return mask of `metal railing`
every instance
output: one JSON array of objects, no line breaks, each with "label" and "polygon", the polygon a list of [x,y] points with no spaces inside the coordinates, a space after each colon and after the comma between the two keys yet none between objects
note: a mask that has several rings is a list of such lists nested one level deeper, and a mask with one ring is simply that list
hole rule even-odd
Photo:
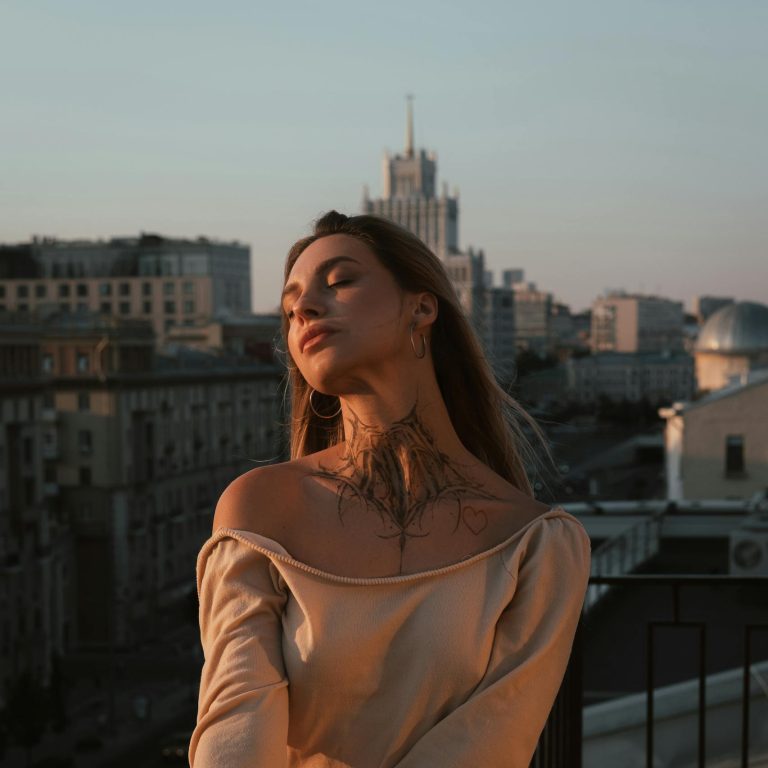
[{"label": "metal railing", "polygon": [[[662,524],[664,511],[660,511],[635,523],[616,536],[609,538],[591,552],[591,569],[593,576],[616,576],[628,573],[658,553],[660,545]],[[591,578],[585,600],[585,611],[589,611],[610,588],[610,582],[601,583]]]},{"label": "metal railing", "polygon": [[[701,768],[711,764],[706,753],[707,716],[706,685],[706,656],[708,636],[707,622],[682,620],[680,615],[681,587],[722,587],[765,586],[765,594],[768,595],[768,576],[690,575],[663,574],[592,575],[587,588],[619,586],[630,588],[651,585],[670,587],[672,594],[672,614],[670,620],[646,621],[645,678],[645,765],[650,768],[654,765],[654,692],[656,688],[653,671],[660,652],[656,646],[657,630],[661,628],[692,629],[696,632],[698,652],[697,753],[696,764]],[[530,768],[582,768],[582,736],[584,692],[584,632],[588,613],[586,600],[576,632],[570,659],[563,682],[537,747]],[[745,622],[741,626],[743,637],[743,658],[741,668],[740,767],[750,767],[750,714],[751,682],[753,678],[768,700],[768,683],[759,676],[752,660],[754,640],[756,633],[768,632],[768,623]],[[768,597],[764,603],[768,609]],[[740,631],[737,625],[733,631]]]}]

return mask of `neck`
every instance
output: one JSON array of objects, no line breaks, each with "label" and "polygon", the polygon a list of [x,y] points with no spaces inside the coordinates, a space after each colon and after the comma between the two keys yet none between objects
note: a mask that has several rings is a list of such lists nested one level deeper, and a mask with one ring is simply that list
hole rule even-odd
[{"label": "neck", "polygon": [[[442,397],[428,406],[419,402],[418,396],[405,415],[388,423],[369,424],[348,403],[344,403],[346,441],[339,446],[338,459],[329,467],[322,467],[313,474],[334,480],[337,485],[339,515],[343,517],[343,501],[352,501],[374,509],[382,520],[388,523],[394,535],[400,535],[402,548],[406,536],[418,535],[407,530],[417,524],[419,528],[425,511],[439,501],[454,500],[460,509],[461,500],[469,495],[493,498],[481,485],[470,479],[470,465],[477,461],[462,445],[451,424]],[[441,423],[441,406],[445,416]]]},{"label": "neck", "polygon": [[407,414],[386,426],[367,425],[350,407],[345,423],[347,437],[342,456],[347,469],[355,478],[373,480],[375,484],[373,491],[383,498],[388,497],[402,498],[406,496],[428,498],[438,493],[440,488],[439,481],[456,472],[450,455],[439,448],[433,431],[419,412],[417,400]]}]

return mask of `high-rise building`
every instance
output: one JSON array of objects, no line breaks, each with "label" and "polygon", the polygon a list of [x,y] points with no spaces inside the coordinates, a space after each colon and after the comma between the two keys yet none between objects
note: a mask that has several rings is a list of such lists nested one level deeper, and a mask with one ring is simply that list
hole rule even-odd
[{"label": "high-rise building", "polygon": [[443,262],[463,308],[482,344],[497,375],[507,379],[514,369],[514,293],[510,285],[493,287],[492,274],[485,269],[485,256],[483,250],[469,247],[463,252],[459,247],[458,235],[459,227],[458,193],[449,196],[447,184],[442,184],[442,193],[437,196],[437,159],[435,153],[415,149],[412,100],[408,97],[405,149],[402,154],[385,154],[383,165],[383,196],[372,200],[365,188],[361,212],[380,216],[395,222],[418,236]]},{"label": "high-rise building", "polygon": [[369,199],[367,187],[364,192],[362,207],[363,213],[378,215],[398,223],[418,236],[441,259],[458,252],[458,195],[450,196],[445,183],[440,196],[436,195],[437,173],[437,159],[434,152],[427,153],[423,148],[417,152],[414,147],[413,114],[412,101],[409,96],[408,105],[405,151],[401,154],[391,155],[387,152],[383,159],[383,193],[381,198]]}]

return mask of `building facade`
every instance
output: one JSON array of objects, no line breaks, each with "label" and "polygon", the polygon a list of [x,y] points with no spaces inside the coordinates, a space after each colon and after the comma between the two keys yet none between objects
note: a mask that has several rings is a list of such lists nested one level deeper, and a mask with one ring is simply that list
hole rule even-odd
[{"label": "building facade", "polygon": [[140,318],[150,321],[159,344],[164,342],[165,335],[171,327],[188,325],[220,315],[246,315],[251,313],[250,282],[250,249],[238,243],[222,243],[203,238],[192,240],[165,238],[157,235],[144,234],[136,238],[113,238],[107,241],[64,241],[51,238],[35,238],[31,243],[0,247],[0,311],[47,313],[55,312],[84,313],[95,312],[127,318]]},{"label": "building facade", "polygon": [[569,398],[582,403],[593,403],[603,395],[615,401],[623,400],[637,401],[645,397],[651,402],[680,400],[693,397],[695,390],[694,367],[692,358],[684,353],[632,353],[603,353],[568,359],[565,363],[566,375],[566,389]]},{"label": "building facade", "polygon": [[724,387],[693,402],[679,401],[658,411],[666,421],[665,440],[667,498],[671,500],[746,499],[768,487],[768,370],[751,371],[743,382]]},{"label": "building facade", "polygon": [[593,352],[677,352],[683,350],[683,330],[684,316],[683,303],[660,297],[636,295],[618,291],[596,299],[592,304],[591,347]]},{"label": "building facade", "polygon": [[7,688],[11,675],[26,669],[46,684],[52,653],[127,647],[158,636],[188,613],[196,589],[190,565],[210,532],[216,500],[229,482],[255,466],[288,459],[281,389],[284,371],[278,363],[180,350],[176,356],[158,354],[150,322],[97,315],[51,315],[32,323],[30,312],[4,316],[0,328],[0,412],[0,686]]},{"label": "building facade", "polygon": [[361,209],[363,213],[375,215],[391,220],[418,236],[443,262],[461,305],[481,343],[498,378],[508,380],[515,366],[514,295],[510,286],[493,287],[486,274],[484,251],[470,247],[463,251],[459,248],[459,194],[449,195],[447,184],[442,184],[442,194],[437,195],[437,159],[435,153],[414,149],[412,104],[409,98],[408,106],[405,148],[403,154],[385,155],[383,165],[383,193],[381,198],[372,199],[365,188]]},{"label": "building facade", "polygon": [[437,171],[437,159],[435,153],[428,153],[423,149],[416,152],[414,148],[413,119],[412,103],[409,98],[408,105],[405,151],[401,154],[384,154],[382,170],[383,184],[382,197],[377,199],[370,198],[366,187],[363,194],[362,213],[377,215],[395,222],[417,235],[439,258],[444,259],[450,254],[459,252],[458,228],[459,224],[458,195],[450,196],[444,183],[441,195],[436,195]]}]

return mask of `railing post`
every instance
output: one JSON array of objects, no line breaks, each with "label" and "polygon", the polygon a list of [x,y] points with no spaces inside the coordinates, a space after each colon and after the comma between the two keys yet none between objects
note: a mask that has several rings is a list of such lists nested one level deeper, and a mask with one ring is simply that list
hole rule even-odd
[{"label": "railing post", "polygon": [[576,630],[570,657],[562,683],[536,748],[530,768],[582,768],[583,654],[583,626],[586,612],[582,611]]}]

